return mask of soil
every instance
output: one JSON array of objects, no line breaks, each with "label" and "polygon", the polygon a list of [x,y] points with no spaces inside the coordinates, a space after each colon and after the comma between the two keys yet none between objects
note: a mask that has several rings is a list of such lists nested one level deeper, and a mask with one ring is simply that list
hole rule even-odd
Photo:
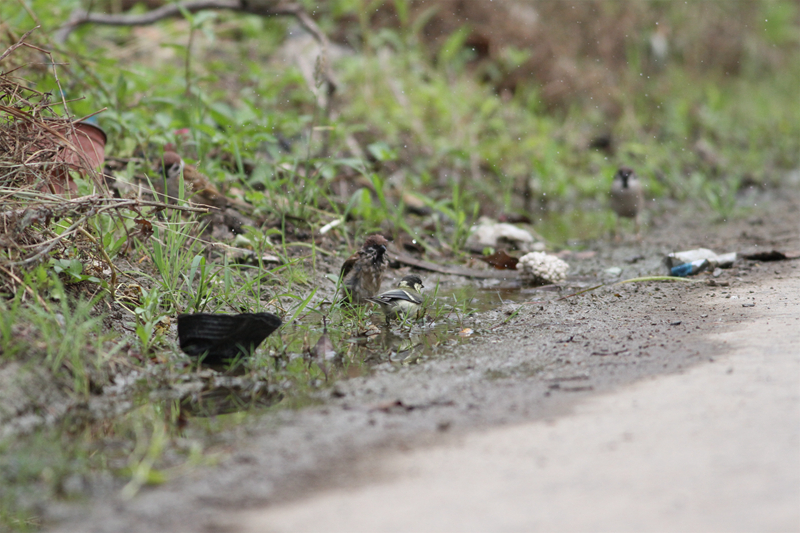
[{"label": "soil", "polygon": [[[743,331],[743,327],[766,320],[769,308],[786,307],[790,323],[798,314],[800,260],[761,262],[738,259],[732,269],[696,276],[700,283],[664,282],[609,284],[592,291],[556,301],[574,290],[559,293],[507,291],[500,293],[506,303],[480,313],[484,333],[452,340],[437,356],[415,365],[384,363],[371,374],[342,381],[324,392],[320,406],[273,412],[249,424],[232,436],[227,454],[215,466],[203,467],[161,486],[144,489],[133,499],[124,501],[115,493],[96,496],[86,504],[51,504],[45,512],[54,532],[230,531],[257,530],[251,514],[236,514],[263,508],[277,512],[295,502],[343,488],[352,491],[391,479],[395,470],[375,467],[376,463],[413,449],[420,466],[442,450],[457,448],[466,442],[537,421],[592,420],[585,407],[617,393],[643,395],[629,386],[648,382],[649,378],[684,380],[731,353],[731,345],[720,333]],[[665,253],[703,246],[717,251],[800,250],[799,196],[786,194],[750,199],[751,213],[735,221],[711,222],[709,216],[670,208],[654,220],[641,242],[629,239],[622,244],[601,241],[590,245],[597,254],[567,257],[573,268],[572,288],[649,274],[663,274],[660,263]],[[548,529],[589,527],[579,522],[544,522]],[[495,280],[479,282],[488,294],[496,295],[503,283]],[[764,329],[747,333],[753,338],[763,338],[765,347],[773,343]],[[385,523],[362,524],[353,530],[388,529]],[[323,528],[329,523],[309,521],[293,529]],[[621,267],[621,276],[611,279],[607,267]],[[455,522],[439,522],[443,529],[462,529]],[[397,527],[401,529],[419,529],[419,522]],[[444,276],[444,280],[455,285],[466,281]],[[794,422],[796,427],[797,403],[792,399]],[[791,457],[776,457],[791,467]],[[319,509],[300,505],[297,512]],[[443,470],[428,481],[449,475]],[[580,445],[569,448],[580,455]]]}]

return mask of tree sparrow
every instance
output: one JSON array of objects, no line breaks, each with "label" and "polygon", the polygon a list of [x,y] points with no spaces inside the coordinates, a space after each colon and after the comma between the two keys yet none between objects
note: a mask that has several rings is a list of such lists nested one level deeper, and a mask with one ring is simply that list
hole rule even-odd
[{"label": "tree sparrow", "polygon": [[401,279],[396,288],[384,292],[374,297],[367,298],[367,300],[378,304],[381,308],[386,318],[387,325],[392,319],[404,320],[407,318],[420,319],[424,311],[422,306],[423,300],[421,293],[424,286],[420,277],[416,275],[407,275]]},{"label": "tree sparrow", "polygon": [[[166,179],[166,189],[169,200],[174,202],[179,193],[179,178],[183,175],[187,199],[190,195],[196,203],[223,209],[228,205],[228,200],[219,191],[210,180],[193,166],[186,164],[178,154],[172,151],[165,151],[156,169]],[[159,187],[163,193],[163,185]]]},{"label": "tree sparrow", "polygon": [[380,289],[383,275],[388,262],[386,252],[388,241],[382,236],[377,234],[367,237],[361,249],[348,258],[342,266],[340,274],[340,282],[347,302],[354,304],[364,304],[368,298],[375,296]]},{"label": "tree sparrow", "polygon": [[611,206],[617,216],[617,226],[621,217],[634,219],[636,234],[639,235],[639,215],[644,205],[644,196],[642,186],[632,169],[628,167],[620,167],[614,178],[611,189]]}]

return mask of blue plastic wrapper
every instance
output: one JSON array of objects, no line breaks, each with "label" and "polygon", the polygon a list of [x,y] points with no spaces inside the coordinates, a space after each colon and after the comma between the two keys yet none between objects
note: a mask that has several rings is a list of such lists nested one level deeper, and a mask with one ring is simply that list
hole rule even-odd
[{"label": "blue plastic wrapper", "polygon": [[708,268],[710,262],[706,259],[701,259],[688,263],[686,263],[672,267],[670,271],[671,275],[678,277],[687,277],[698,273]]},{"label": "blue plastic wrapper", "polygon": [[679,265],[671,268],[671,275],[678,277],[685,277],[689,276],[692,272],[692,267],[691,263],[684,263],[686,264]]}]

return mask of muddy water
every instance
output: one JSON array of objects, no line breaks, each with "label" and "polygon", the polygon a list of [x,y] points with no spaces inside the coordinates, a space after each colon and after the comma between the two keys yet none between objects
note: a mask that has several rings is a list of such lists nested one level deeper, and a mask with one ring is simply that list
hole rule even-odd
[{"label": "muddy water", "polygon": [[[342,326],[334,322],[327,327],[327,332],[339,354],[339,363],[362,367],[363,372],[383,363],[418,364],[432,358],[446,356],[451,348],[469,343],[473,339],[490,333],[491,327],[497,325],[488,318],[486,313],[510,304],[528,302],[531,298],[530,292],[517,285],[513,288],[500,288],[482,289],[469,284],[445,290],[434,287],[435,294],[428,297],[426,305],[430,307],[425,318],[415,323],[395,321],[387,326],[381,312],[376,309],[361,323],[356,325],[348,324]],[[314,343],[325,331],[320,318],[312,322],[288,327],[281,330],[282,341],[296,352],[302,352],[304,347]],[[353,368],[348,376],[361,375]]]}]

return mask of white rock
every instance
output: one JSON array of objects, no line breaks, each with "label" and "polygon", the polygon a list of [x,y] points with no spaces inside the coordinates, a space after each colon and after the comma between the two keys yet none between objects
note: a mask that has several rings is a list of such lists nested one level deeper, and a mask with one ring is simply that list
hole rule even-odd
[{"label": "white rock", "polygon": [[532,252],[521,257],[517,265],[517,269],[522,271],[522,278],[534,284],[552,284],[561,282],[565,280],[569,265],[558,257],[541,252]]}]

